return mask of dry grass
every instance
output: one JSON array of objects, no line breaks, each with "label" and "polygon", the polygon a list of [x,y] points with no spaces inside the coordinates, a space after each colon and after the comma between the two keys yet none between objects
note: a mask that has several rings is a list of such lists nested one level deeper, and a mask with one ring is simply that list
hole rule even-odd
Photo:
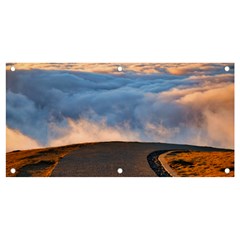
[{"label": "dry grass", "polygon": [[[176,173],[180,176],[186,176],[191,177],[189,176],[208,177],[234,177],[234,151],[220,152],[208,152],[190,151],[188,152],[176,152],[171,154],[166,155],[165,159],[172,169],[174,169]],[[230,173],[226,175],[225,171],[226,167],[230,169]]]},{"label": "dry grass", "polygon": [[[47,148],[41,149],[37,149],[17,151],[6,153],[6,177],[20,176],[45,177],[50,176],[53,170],[58,163],[60,159],[70,152],[80,148],[84,144],[76,144],[72,145],[57,147]],[[15,174],[10,173],[11,168],[17,169]]]},{"label": "dry grass", "polygon": [[[156,144],[152,144],[116,142],[111,142],[107,143],[91,143],[77,144],[57,147],[38,149],[27,150],[10,152],[6,154],[6,177],[20,176],[45,177],[52,175],[52,172],[56,166],[63,157],[71,152],[81,148],[81,155],[74,155],[78,159],[82,159],[81,163],[82,170],[87,169],[86,175],[89,176],[89,162],[95,167],[96,173],[91,172],[92,175],[103,174],[102,170],[107,171],[107,175],[112,172],[116,173],[115,169],[115,165],[122,166],[127,169],[130,176],[136,176],[141,172],[140,176],[151,176],[152,169],[149,170],[146,157],[149,153],[161,149],[168,149],[175,146],[170,145]],[[206,152],[177,150],[170,154],[166,155],[165,159],[170,166],[176,171],[179,176],[234,176],[234,151],[218,152]],[[67,163],[71,170],[72,165],[70,163],[76,161],[76,159],[68,159]],[[225,168],[228,168],[232,171],[228,174],[224,173]],[[16,173],[12,174],[11,172],[11,168],[16,168]],[[106,170],[106,162],[111,170]],[[111,166],[114,168],[114,171],[112,171]],[[127,163],[126,159],[130,159]],[[135,166],[132,170],[131,166]],[[68,176],[72,176],[70,172]],[[99,160],[104,158],[104,161]],[[96,145],[93,147],[89,145]],[[100,165],[103,164],[104,168]],[[131,159],[131,165],[129,162]],[[75,168],[74,162],[73,167]]]}]

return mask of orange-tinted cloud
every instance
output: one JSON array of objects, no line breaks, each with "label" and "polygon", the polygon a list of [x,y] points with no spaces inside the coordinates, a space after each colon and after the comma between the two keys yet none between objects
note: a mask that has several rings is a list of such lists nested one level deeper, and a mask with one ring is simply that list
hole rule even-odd
[{"label": "orange-tinted cloud", "polygon": [[[11,67],[13,64],[16,70],[56,70],[71,71],[88,72],[103,73],[122,74],[126,72],[130,72],[140,74],[151,74],[158,73],[158,74],[162,73],[160,69],[167,67],[171,68],[172,66],[171,64],[157,63],[143,63],[145,64],[139,63],[8,63],[6,67],[7,72],[8,70],[9,72]],[[122,66],[124,71],[120,72],[118,70],[118,66]]]},{"label": "orange-tinted cloud", "polygon": [[6,132],[6,151],[9,152],[14,150],[18,150],[31,149],[38,148],[42,147],[37,141],[21,133],[20,131],[12,129],[7,127]]},{"label": "orange-tinted cloud", "polygon": [[[181,97],[177,102],[182,105],[186,107],[191,111],[197,111],[201,113],[203,117],[203,122],[199,124],[201,124],[201,128],[206,130],[206,138],[202,139],[202,143],[224,147],[233,148],[234,144],[234,84],[228,84],[228,85],[217,88],[204,91],[197,91],[193,92]],[[191,123],[191,121],[188,122]]]},{"label": "orange-tinted cloud", "polygon": [[[217,70],[223,69],[227,64],[220,64],[196,63],[8,63],[5,70],[10,71],[11,66],[14,65],[16,70],[55,70],[84,72],[107,73],[121,75],[125,73],[148,74],[163,74],[165,73],[178,76],[185,75],[201,75]],[[122,72],[117,71],[120,64],[123,68]]]},{"label": "orange-tinted cloud", "polygon": [[202,63],[176,63],[174,64],[168,64],[165,66],[167,70],[170,74],[177,75],[188,75],[192,74],[194,76],[195,74],[195,76],[200,74],[201,75],[205,73],[211,72],[217,69],[225,69],[223,68],[227,65],[223,64],[218,64],[218,65]]},{"label": "orange-tinted cloud", "polygon": [[191,89],[192,92],[191,92],[186,95],[181,97],[178,101],[178,103],[179,103],[191,106],[195,109],[205,109],[213,111],[220,111],[221,109],[225,109],[230,111],[233,112],[234,102],[234,84],[227,84],[225,85],[217,88],[204,90],[203,89],[196,91],[193,90],[195,89]]},{"label": "orange-tinted cloud", "polygon": [[52,146],[66,145],[76,143],[92,142],[111,141],[133,141],[140,140],[138,133],[131,132],[126,123],[124,127],[108,127],[104,121],[97,123],[95,123],[85,119],[80,119],[75,121],[68,119],[68,126],[65,128],[58,128],[57,126],[53,126],[55,132],[57,132],[61,136],[50,141],[49,145]]},{"label": "orange-tinted cloud", "polygon": [[[145,64],[137,63],[14,63],[10,64],[9,62],[6,67],[7,72],[8,70],[9,72],[11,67],[13,64],[16,70],[55,70],[83,72],[107,73],[108,73],[120,75],[127,72],[137,73],[142,74],[146,74],[161,73],[160,68],[164,67],[164,64],[157,64],[149,63]],[[118,66],[122,66],[123,70],[122,72],[118,72]]]}]

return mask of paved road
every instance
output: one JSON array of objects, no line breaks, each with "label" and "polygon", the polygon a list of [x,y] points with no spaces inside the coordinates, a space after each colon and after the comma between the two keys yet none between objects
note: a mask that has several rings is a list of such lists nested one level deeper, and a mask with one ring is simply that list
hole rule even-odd
[{"label": "paved road", "polygon": [[[83,176],[86,177],[110,177],[121,176],[134,177],[138,176],[143,177],[153,177],[158,176],[150,166],[147,157],[151,152],[162,150],[182,149],[201,150],[211,149],[209,148],[204,148],[186,145],[165,144],[159,143],[146,143],[124,142],[105,142],[101,143],[87,144],[83,145],[77,150],[64,157],[59,163],[53,171],[51,176],[58,177],[64,176],[69,177]],[[119,174],[117,171],[118,167],[123,169],[123,173]]]}]

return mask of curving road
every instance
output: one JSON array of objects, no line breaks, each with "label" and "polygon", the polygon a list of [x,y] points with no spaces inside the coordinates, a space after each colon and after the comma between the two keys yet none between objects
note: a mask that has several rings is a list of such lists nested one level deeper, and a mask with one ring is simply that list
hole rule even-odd
[{"label": "curving road", "polygon": [[[169,150],[180,149],[186,149],[206,151],[213,151],[213,148],[200,147],[187,145],[168,144],[158,143],[149,143],[127,142],[103,142],[99,143],[93,143],[82,145],[79,149],[69,154],[62,159],[60,161],[53,171],[51,176],[56,177],[114,177],[118,176],[133,177],[147,177],[166,176],[159,167],[158,162],[156,166],[156,158],[152,159],[153,155],[156,156],[156,152],[163,153]],[[117,168],[122,168],[123,170],[122,175],[117,172]]]}]

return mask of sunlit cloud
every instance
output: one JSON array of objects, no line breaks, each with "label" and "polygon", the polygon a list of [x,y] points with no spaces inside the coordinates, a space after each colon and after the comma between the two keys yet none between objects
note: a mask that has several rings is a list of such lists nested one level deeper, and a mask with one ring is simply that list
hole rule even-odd
[{"label": "sunlit cloud", "polygon": [[[122,63],[123,72],[118,72],[117,68],[118,64],[101,63],[97,64],[81,64],[67,63],[41,64],[35,63],[29,64],[20,63],[15,65],[16,71],[7,70],[7,124],[8,128],[18,132],[42,146],[62,145],[82,142],[119,140],[124,141],[143,141],[183,143],[190,144],[234,148],[234,64],[227,64],[231,67],[229,72],[225,72],[224,68],[226,64],[188,63],[151,63],[147,64],[135,63]],[[12,64],[7,64],[8,69]]]},{"label": "sunlit cloud", "polygon": [[[16,70],[48,70],[67,71],[86,72],[105,73],[116,74],[121,75],[125,73],[150,74],[163,74],[165,73],[175,75],[191,75],[189,74],[198,75],[204,73],[211,73],[215,71],[219,71],[223,70],[226,65],[222,63],[216,64],[211,65],[206,63],[8,63],[5,70],[10,71],[11,66],[15,65],[14,66]],[[118,72],[118,66],[123,66],[123,72]]]},{"label": "sunlit cloud", "polygon": [[19,131],[17,130],[11,129],[7,127],[6,132],[6,150],[7,152],[15,150],[21,150],[38,148],[43,147],[37,141],[23,134]]},{"label": "sunlit cloud", "polygon": [[94,122],[85,119],[81,119],[74,121],[68,118],[68,125],[64,128],[60,128],[54,125],[54,129],[60,136],[48,142],[50,146],[66,145],[74,143],[94,142],[111,141],[133,141],[140,140],[139,135],[140,134],[132,132],[127,125],[120,127],[109,127],[104,120],[98,123]]}]

